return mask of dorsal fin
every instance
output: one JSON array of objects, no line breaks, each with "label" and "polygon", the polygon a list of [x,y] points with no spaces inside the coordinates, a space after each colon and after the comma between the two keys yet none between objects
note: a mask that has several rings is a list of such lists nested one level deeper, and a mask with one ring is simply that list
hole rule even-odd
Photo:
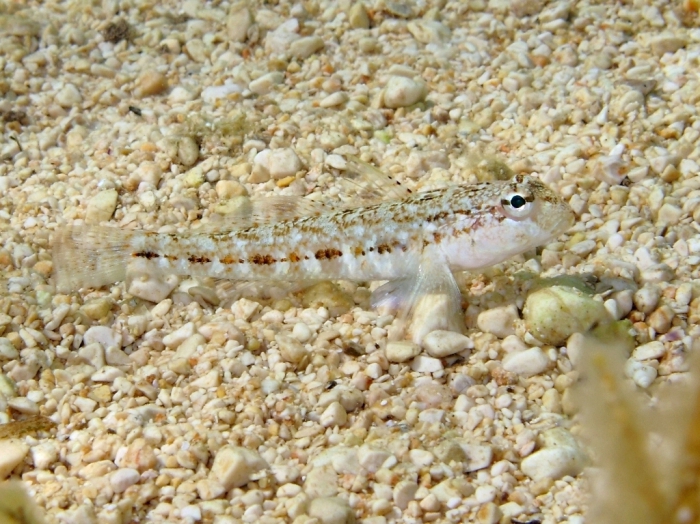
[{"label": "dorsal fin", "polygon": [[385,201],[405,199],[412,194],[411,190],[402,185],[396,180],[382,171],[352,155],[347,155],[347,166],[343,176],[340,180],[343,185],[355,193],[361,205],[369,205]]}]

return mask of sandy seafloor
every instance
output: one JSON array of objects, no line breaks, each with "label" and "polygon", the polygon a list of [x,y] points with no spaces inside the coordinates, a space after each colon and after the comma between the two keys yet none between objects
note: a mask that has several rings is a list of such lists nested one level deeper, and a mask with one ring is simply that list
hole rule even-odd
[{"label": "sandy seafloor", "polygon": [[[368,1],[131,1],[3,2],[0,11],[0,423],[48,416],[56,427],[0,441],[0,472],[22,481],[52,523],[228,522],[585,522],[587,451],[571,437],[579,433],[568,393],[577,376],[566,342],[538,349],[519,318],[529,283],[517,274],[584,275],[611,316],[632,321],[636,345],[646,348],[627,369],[637,388],[650,390],[682,371],[697,330],[699,239],[698,119],[700,35],[694,1]],[[517,173],[535,173],[562,196],[576,212],[576,226],[556,242],[486,272],[461,278],[471,347],[440,360],[426,355],[401,363],[387,359],[386,331],[391,319],[368,309],[368,286],[345,283],[318,291],[324,307],[304,307],[304,295],[255,296],[231,304],[215,281],[185,281],[157,305],[132,295],[125,284],[59,294],[52,278],[51,238],[67,224],[85,219],[125,228],[191,227],[230,213],[245,203],[246,195],[289,194],[324,199],[337,193],[344,160],[351,153],[375,164],[414,190],[476,180],[502,161]],[[550,446],[566,448],[549,461],[523,461]]]}]

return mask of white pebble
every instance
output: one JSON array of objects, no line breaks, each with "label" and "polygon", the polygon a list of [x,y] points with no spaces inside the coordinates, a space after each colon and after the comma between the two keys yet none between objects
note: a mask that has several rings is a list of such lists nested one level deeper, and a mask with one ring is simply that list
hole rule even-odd
[{"label": "white pebble", "polygon": [[431,332],[423,338],[423,345],[426,350],[432,357],[441,358],[455,354],[474,347],[472,340],[463,334],[450,331],[441,330],[437,330]]},{"label": "white pebble", "polygon": [[648,314],[656,309],[661,293],[659,287],[654,285],[646,285],[635,292],[633,299],[635,307],[642,313]]},{"label": "white pebble", "polygon": [[235,487],[239,487],[243,486],[249,482],[253,474],[268,467],[267,463],[257,452],[241,447],[227,445],[218,450],[214,459],[210,472],[211,478],[219,482],[227,491]]},{"label": "white pebble", "polygon": [[265,74],[250,82],[249,87],[250,91],[258,95],[263,95],[269,93],[274,86],[284,82],[284,74],[276,71]]},{"label": "white pebble", "polygon": [[35,415],[39,414],[39,408],[37,404],[33,401],[26,397],[16,397],[8,400],[7,405],[11,408],[23,414],[30,415]]},{"label": "white pebble", "polygon": [[477,316],[477,325],[480,330],[484,332],[493,334],[499,338],[503,338],[515,334],[515,323],[519,318],[519,313],[516,305],[510,305],[493,308],[482,312]]},{"label": "white pebble", "polygon": [[665,353],[665,347],[663,343],[659,341],[651,341],[651,342],[641,345],[636,348],[633,353],[633,358],[640,361],[644,360],[657,359],[661,358]]},{"label": "white pebble", "polygon": [[3,337],[0,340],[0,358],[9,360],[13,360],[19,357],[19,352],[7,338]]},{"label": "white pebble", "polygon": [[196,329],[193,322],[189,322],[167,335],[163,337],[163,344],[170,349],[176,349],[187,339],[196,334]]},{"label": "white pebble", "polygon": [[626,362],[624,367],[625,375],[634,381],[637,386],[644,389],[648,388],[655,380],[658,374],[657,369],[654,367],[640,362],[630,357]]},{"label": "white pebble", "polygon": [[326,156],[324,161],[326,165],[333,168],[341,170],[345,170],[347,166],[347,162],[342,156],[335,154],[331,154]]},{"label": "white pebble", "polygon": [[553,447],[542,449],[533,453],[521,461],[520,470],[532,479],[536,481],[547,479],[557,480],[567,475],[576,476],[583,470],[586,461],[578,449],[571,447]]},{"label": "white pebble", "polygon": [[391,455],[391,452],[368,445],[363,445],[358,450],[357,456],[361,467],[367,472],[372,474],[377,472]]},{"label": "white pebble", "polygon": [[232,304],[231,309],[234,316],[238,319],[246,320],[246,321],[250,320],[252,316],[260,310],[261,306],[258,302],[242,298]]},{"label": "white pebble", "polygon": [[475,498],[480,504],[484,504],[493,501],[497,493],[496,487],[489,485],[483,485],[476,488],[476,490],[474,494]]},{"label": "white pebble", "polygon": [[426,89],[425,85],[422,81],[418,81],[402,76],[393,76],[389,78],[383,96],[384,105],[389,108],[393,108],[406,107],[414,104],[424,99],[426,95]]},{"label": "white pebble", "polygon": [[487,467],[493,462],[493,449],[491,445],[487,444],[477,444],[469,442],[460,442],[460,445],[467,458],[465,466],[465,471],[468,472],[476,471]]},{"label": "white pebble", "polygon": [[219,369],[213,369],[204,375],[193,381],[192,380],[191,386],[207,389],[218,387],[221,383],[221,377]]},{"label": "white pebble", "polygon": [[411,369],[416,372],[423,373],[432,373],[440,371],[444,369],[442,362],[438,359],[422,355],[417,355],[413,360],[411,364]]},{"label": "white pebble", "polygon": [[116,333],[113,329],[106,326],[92,326],[85,332],[83,340],[86,345],[89,345],[98,342],[104,347],[115,346],[121,346],[121,336]]},{"label": "white pebble", "polygon": [[292,335],[301,343],[305,343],[309,341],[313,335],[313,333],[307,324],[299,322],[294,325],[294,327],[292,331]]},{"label": "white pebble", "polygon": [[402,480],[397,483],[393,490],[393,502],[400,510],[405,510],[410,502],[415,499],[415,495],[418,489],[418,483],[408,480]]},{"label": "white pebble", "polygon": [[193,100],[197,97],[197,93],[188,89],[183,86],[177,86],[173,88],[168,97],[169,102],[173,104],[182,104]]},{"label": "white pebble", "polygon": [[510,353],[504,356],[503,361],[503,368],[507,371],[526,377],[539,374],[546,370],[549,365],[549,359],[545,353],[538,347],[534,347],[527,350]]},{"label": "white pebble", "polygon": [[78,105],[83,101],[82,96],[80,92],[75,85],[71,84],[67,84],[56,94],[55,101],[62,107],[68,109]]},{"label": "white pebble", "polygon": [[112,473],[110,477],[110,484],[116,493],[122,493],[129,487],[137,483],[141,477],[137,470],[130,468],[120,468]]},{"label": "white pebble", "polygon": [[91,375],[91,379],[95,382],[100,382],[109,383],[113,382],[118,378],[125,376],[124,372],[118,368],[111,366],[104,366],[104,367]]},{"label": "white pebble", "polygon": [[409,451],[409,459],[415,466],[420,467],[426,467],[430,465],[434,462],[435,457],[430,451],[419,449],[413,449]]},{"label": "white pebble", "polygon": [[321,415],[319,419],[320,422],[323,427],[327,427],[343,426],[347,421],[347,414],[344,408],[339,402],[334,402],[328,406]]},{"label": "white pebble", "polygon": [[92,366],[96,369],[101,369],[105,364],[105,353],[102,344],[94,342],[96,343],[91,343],[81,348],[78,352],[78,357]]},{"label": "white pebble", "polygon": [[196,505],[188,505],[181,509],[180,514],[181,518],[186,519],[192,520],[196,522],[202,520],[202,516],[201,509]]},{"label": "white pebble", "polygon": [[47,470],[52,464],[58,460],[58,450],[55,443],[51,441],[48,441],[32,446],[31,451],[32,460],[35,468],[38,470]]},{"label": "white pebble", "polygon": [[210,86],[204,89],[201,94],[201,98],[208,103],[212,103],[222,98],[226,98],[229,95],[235,93],[241,93],[244,89],[237,84],[226,84],[218,86]]},{"label": "white pebble", "polygon": [[162,275],[154,274],[149,270],[145,269],[144,266],[132,265],[127,268],[127,272],[128,292],[135,297],[151,302],[158,303],[166,299],[179,283],[179,277],[176,275]]},{"label": "white pebble", "polygon": [[269,154],[267,166],[267,170],[272,178],[277,179],[281,179],[290,176],[295,175],[302,167],[301,161],[293,149],[290,148],[274,149]]}]

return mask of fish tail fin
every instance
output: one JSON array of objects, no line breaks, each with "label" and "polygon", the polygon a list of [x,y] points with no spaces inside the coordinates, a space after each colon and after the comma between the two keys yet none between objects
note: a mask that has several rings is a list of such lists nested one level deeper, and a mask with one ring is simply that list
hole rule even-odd
[{"label": "fish tail fin", "polygon": [[127,262],[132,250],[132,242],[135,232],[111,227],[91,225],[68,226],[57,232],[53,242],[53,256],[54,272],[57,288],[62,293],[86,287],[98,287],[124,280],[126,273]]}]

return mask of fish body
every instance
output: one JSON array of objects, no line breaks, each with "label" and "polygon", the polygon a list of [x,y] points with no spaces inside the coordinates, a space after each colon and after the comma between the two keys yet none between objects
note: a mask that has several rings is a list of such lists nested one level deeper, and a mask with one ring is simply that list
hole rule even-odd
[{"label": "fish body", "polygon": [[360,281],[386,280],[402,282],[411,302],[426,292],[447,292],[454,297],[459,295],[451,272],[485,268],[552,240],[572,226],[574,215],[570,208],[539,180],[528,176],[516,176],[513,180],[456,186],[409,195],[404,198],[365,206],[217,231],[192,232],[185,234],[136,231],[89,225],[69,227],[57,235],[54,244],[54,260],[58,288],[64,290],[105,285],[125,279],[127,268],[132,264],[150,274],[171,274],[251,281],[290,281],[332,279]]},{"label": "fish body", "polygon": [[574,217],[571,209],[537,179],[523,176],[510,181],[448,187],[412,195],[405,199],[225,231],[182,234],[124,230],[95,226],[70,227],[58,236],[55,246],[55,261],[58,286],[62,289],[104,285],[123,279],[127,265],[132,259],[161,273],[252,281],[277,280],[343,279],[357,281],[406,279],[417,272],[422,253],[430,250],[443,258],[452,271],[473,270],[490,266],[551,240],[570,227]]}]

